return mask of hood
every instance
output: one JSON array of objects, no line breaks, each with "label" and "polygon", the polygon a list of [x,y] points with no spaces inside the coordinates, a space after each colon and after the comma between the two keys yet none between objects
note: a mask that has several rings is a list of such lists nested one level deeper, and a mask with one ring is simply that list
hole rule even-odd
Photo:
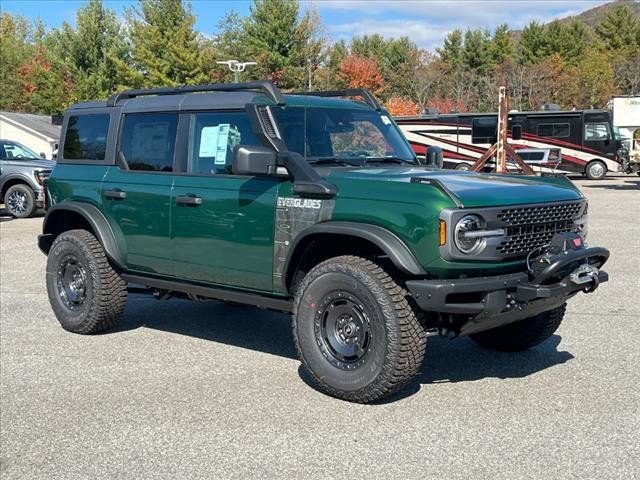
[{"label": "hood", "polygon": [[447,170],[435,170],[425,167],[410,167],[337,169],[331,169],[325,177],[339,186],[344,181],[419,182],[425,182],[425,188],[429,188],[428,182],[443,190],[461,207],[479,207],[577,200],[583,198],[579,190],[565,177],[529,177],[525,176],[481,173]]},{"label": "hood", "polygon": [[4,159],[3,161],[5,165],[9,166],[13,166],[29,168],[44,169],[52,170],[55,167],[56,163],[55,161],[39,158],[13,158],[11,159]]}]

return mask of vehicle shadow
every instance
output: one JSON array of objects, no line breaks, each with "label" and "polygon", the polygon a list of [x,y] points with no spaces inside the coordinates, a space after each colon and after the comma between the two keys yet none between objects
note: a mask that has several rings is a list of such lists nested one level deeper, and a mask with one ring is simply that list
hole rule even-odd
[{"label": "vehicle shadow", "polygon": [[[297,358],[291,334],[289,315],[263,310],[257,308],[214,301],[202,303],[184,300],[159,301],[145,295],[131,294],[122,320],[116,329],[104,333],[109,334],[143,327],[194,337],[292,359]],[[575,357],[571,353],[557,349],[562,337],[556,334],[542,344],[523,352],[511,353],[495,352],[481,348],[467,338],[451,340],[439,337],[429,337],[424,362],[417,380],[400,392],[375,404],[392,403],[415,394],[424,385],[475,381],[487,378],[522,378],[568,361]],[[317,389],[309,374],[301,365],[298,370],[299,377],[312,388]]]},{"label": "vehicle shadow", "polygon": [[640,180],[627,180],[622,184],[585,184],[581,186],[584,188],[606,189],[617,190],[640,190]]}]

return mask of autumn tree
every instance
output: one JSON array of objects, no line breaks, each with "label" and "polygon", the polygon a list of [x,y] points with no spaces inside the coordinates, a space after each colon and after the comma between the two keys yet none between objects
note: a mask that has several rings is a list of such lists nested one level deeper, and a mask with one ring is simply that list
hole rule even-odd
[{"label": "autumn tree", "polygon": [[5,110],[15,109],[20,105],[22,92],[21,76],[18,71],[18,67],[22,65],[33,55],[34,49],[32,43],[32,26],[24,17],[11,15],[3,12],[0,16],[0,67],[0,82],[2,89],[0,96],[0,109]]},{"label": "autumn tree", "polygon": [[415,102],[411,98],[405,97],[393,96],[385,103],[385,107],[392,116],[407,116],[418,115],[421,111],[421,107]]},{"label": "autumn tree", "polygon": [[341,62],[339,75],[349,88],[364,88],[369,90],[375,94],[381,94],[384,90],[384,80],[380,71],[376,60],[354,54],[350,54]]}]

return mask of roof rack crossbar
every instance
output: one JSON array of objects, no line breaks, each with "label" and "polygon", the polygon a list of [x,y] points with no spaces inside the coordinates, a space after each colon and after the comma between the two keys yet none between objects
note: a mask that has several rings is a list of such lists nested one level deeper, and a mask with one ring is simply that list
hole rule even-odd
[{"label": "roof rack crossbar", "polygon": [[374,109],[380,111],[382,107],[373,95],[367,89],[355,88],[350,88],[348,89],[326,91],[298,92],[292,93],[295,95],[304,95],[324,97],[360,97],[370,106]]},{"label": "roof rack crossbar", "polygon": [[207,92],[257,91],[262,93],[279,105],[285,105],[285,99],[279,89],[271,81],[253,81],[253,82],[230,84],[187,85],[176,87],[164,87],[148,89],[134,89],[112,94],[107,101],[107,106],[115,106],[119,101],[142,96],[163,95],[174,95],[186,93]]}]

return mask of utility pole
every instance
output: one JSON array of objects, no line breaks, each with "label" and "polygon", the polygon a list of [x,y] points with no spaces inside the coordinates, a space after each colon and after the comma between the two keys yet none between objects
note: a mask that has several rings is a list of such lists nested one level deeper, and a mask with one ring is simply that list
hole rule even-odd
[{"label": "utility pole", "polygon": [[508,108],[507,89],[506,85],[501,85],[499,88],[499,102],[497,128],[496,163],[496,173],[507,173],[507,153],[506,148],[507,136]]},{"label": "utility pole", "polygon": [[230,71],[234,73],[234,83],[239,83],[239,73],[245,71],[246,67],[253,65],[257,65],[257,62],[250,61],[248,62],[240,62],[236,60],[228,60],[224,61],[216,61],[217,64],[227,65]]}]

